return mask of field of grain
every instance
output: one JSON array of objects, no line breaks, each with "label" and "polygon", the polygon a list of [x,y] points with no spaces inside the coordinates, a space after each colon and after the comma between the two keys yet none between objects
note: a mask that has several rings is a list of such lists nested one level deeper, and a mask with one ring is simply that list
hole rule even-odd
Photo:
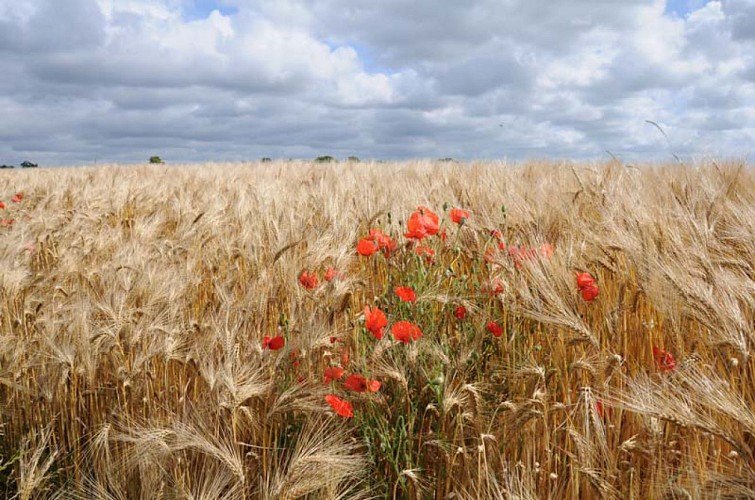
[{"label": "field of grain", "polygon": [[20,498],[251,499],[755,498],[755,174],[740,162],[687,165],[625,165],[556,162],[456,163],[421,162],[316,164],[289,162],[0,171],[0,495]]}]

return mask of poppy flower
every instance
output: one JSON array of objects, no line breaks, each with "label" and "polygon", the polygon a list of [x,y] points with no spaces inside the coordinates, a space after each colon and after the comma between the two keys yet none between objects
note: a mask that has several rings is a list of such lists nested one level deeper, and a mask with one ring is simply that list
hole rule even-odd
[{"label": "poppy flower", "polygon": [[597,399],[595,402],[595,408],[598,414],[601,418],[601,419],[605,419],[606,415],[610,418],[612,415],[612,411],[610,407],[609,408],[605,408],[605,406],[601,399]]},{"label": "poppy flower", "polygon": [[365,328],[370,331],[377,340],[381,340],[383,337],[383,330],[388,324],[385,314],[377,307],[371,309],[369,306],[365,306],[364,310],[365,322]]},{"label": "poppy flower", "polygon": [[348,390],[356,392],[377,392],[382,384],[376,380],[370,380],[363,376],[356,374],[351,374],[346,379],[343,386]]},{"label": "poppy flower", "polygon": [[334,395],[330,394],[324,397],[325,400],[338,415],[347,418],[351,418],[354,416],[353,412],[353,408],[351,404],[347,401],[341,399]]},{"label": "poppy flower", "polygon": [[300,364],[298,357],[298,351],[294,350],[290,352],[289,357],[290,358],[292,362],[292,366],[295,370],[299,368]]},{"label": "poppy flower", "polygon": [[408,344],[411,340],[416,341],[423,336],[420,329],[417,325],[407,321],[399,321],[394,323],[391,329],[391,332],[397,341]]},{"label": "poppy flower", "polygon": [[653,345],[652,351],[655,362],[657,369],[663,372],[668,372],[674,370],[676,366],[676,362],[674,357],[671,353],[664,350]]},{"label": "poppy flower", "polygon": [[276,337],[265,336],[263,339],[263,343],[262,345],[263,349],[278,350],[284,347],[285,343],[285,338],[282,336],[274,336]]},{"label": "poppy flower", "polygon": [[0,219],[0,226],[5,227],[11,227],[14,225],[15,221],[15,219],[10,219],[6,218],[4,219]]},{"label": "poppy flower", "polygon": [[595,285],[595,281],[593,277],[589,273],[585,272],[581,272],[576,274],[576,280],[577,286],[580,290],[586,287]]},{"label": "poppy flower", "polygon": [[496,260],[498,256],[498,252],[495,247],[488,247],[485,251],[484,255],[483,256],[483,260],[487,263],[495,263]]},{"label": "poppy flower", "polygon": [[335,366],[330,366],[325,369],[324,376],[324,383],[328,383],[334,380],[338,380],[342,378],[345,372],[343,368]]},{"label": "poppy flower", "polygon": [[435,255],[435,251],[433,249],[425,246],[420,245],[415,248],[415,253],[419,256],[425,256],[425,258],[428,263],[432,263],[434,259]]},{"label": "poppy flower", "polygon": [[411,288],[407,287],[397,287],[395,290],[396,295],[398,295],[402,301],[414,303],[416,300],[416,295],[415,291]]},{"label": "poppy flower", "polygon": [[336,270],[337,269],[331,267],[327,269],[324,275],[324,277],[325,281],[330,282],[337,278],[341,278],[341,274],[340,271]]},{"label": "poppy flower", "polygon": [[450,218],[454,223],[462,225],[469,217],[469,211],[457,208],[453,208],[450,212]]},{"label": "poppy flower", "polygon": [[309,290],[312,290],[318,286],[319,282],[317,275],[313,272],[303,271],[299,277],[299,281],[302,286]]},{"label": "poppy flower", "polygon": [[1,201],[0,202],[0,209],[4,209],[6,208],[5,204]]},{"label": "poppy flower", "polygon": [[11,199],[12,202],[15,203],[19,203],[22,201],[23,197],[24,196],[22,192],[17,192]]},{"label": "poppy flower", "polygon": [[459,320],[464,320],[466,316],[467,312],[464,306],[460,305],[455,308],[454,312],[454,316]]},{"label": "poppy flower", "polygon": [[343,343],[344,341],[340,338],[336,336],[331,336],[330,335],[329,340],[331,344],[336,344],[334,343],[339,342]]},{"label": "poppy flower", "polygon": [[482,292],[487,294],[491,296],[495,296],[500,294],[505,291],[504,286],[500,279],[496,278],[484,285],[481,289]]},{"label": "poppy flower", "polygon": [[447,240],[447,234],[446,229],[443,229],[440,233],[439,235],[442,242],[446,242]]},{"label": "poppy flower", "polygon": [[365,238],[360,240],[357,245],[357,253],[362,256],[370,256],[378,251],[378,246],[374,242],[370,240]]},{"label": "poppy flower", "polygon": [[427,236],[436,235],[439,231],[439,220],[438,215],[428,208],[424,206],[419,206],[415,212],[413,212],[407,221],[407,226],[408,232],[404,234],[406,237],[421,240]]},{"label": "poppy flower", "polygon": [[545,257],[550,259],[553,255],[554,251],[553,247],[550,243],[546,243],[540,246],[540,254]]},{"label": "poppy flower", "polygon": [[503,328],[495,322],[493,321],[489,321],[486,326],[486,328],[491,334],[497,338],[501,337],[503,333]]},{"label": "poppy flower", "polygon": [[590,302],[599,296],[599,288],[595,285],[590,285],[581,289],[580,292],[582,297],[585,301]]},{"label": "poppy flower", "polygon": [[366,239],[373,241],[377,244],[379,250],[381,250],[387,258],[396,248],[397,244],[389,235],[387,235],[378,229],[370,229],[370,234]]}]

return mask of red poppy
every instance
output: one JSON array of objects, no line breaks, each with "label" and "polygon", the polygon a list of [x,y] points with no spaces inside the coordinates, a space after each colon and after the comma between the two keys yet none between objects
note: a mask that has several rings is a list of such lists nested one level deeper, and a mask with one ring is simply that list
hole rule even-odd
[{"label": "red poppy", "polygon": [[338,278],[340,279],[342,275],[341,272],[336,269],[331,267],[327,269],[324,275],[324,277],[325,281],[330,282]]},{"label": "red poppy", "polygon": [[298,354],[296,350],[294,350],[290,352],[289,356],[292,362],[292,366],[295,370],[299,368],[300,364],[300,363],[298,359]]},{"label": "red poppy", "polygon": [[377,340],[381,340],[383,337],[383,330],[388,324],[385,314],[377,307],[371,309],[369,306],[365,306],[364,310],[365,322],[365,328],[370,331]]},{"label": "red poppy", "polygon": [[599,416],[603,419],[607,416],[610,418],[612,415],[612,408],[606,408],[602,400],[598,399],[595,402],[595,408]]},{"label": "red poppy", "polygon": [[459,307],[458,305],[454,311],[454,316],[459,320],[464,320],[466,316],[467,312],[464,306],[460,305]]},{"label": "red poppy", "polygon": [[457,224],[464,224],[469,217],[469,211],[457,208],[453,208],[450,212],[450,217],[453,222]]},{"label": "red poppy", "polygon": [[317,275],[313,272],[303,271],[299,277],[299,281],[302,286],[309,290],[312,290],[318,286],[319,282]]},{"label": "red poppy", "polygon": [[447,234],[446,229],[443,229],[440,233],[439,235],[442,242],[446,242],[447,240]]},{"label": "red poppy", "polygon": [[343,368],[335,366],[330,366],[325,369],[324,376],[324,383],[328,383],[334,380],[338,380],[342,378],[345,372]]},{"label": "red poppy", "polygon": [[11,219],[5,218],[7,219],[0,219],[0,226],[5,227],[11,227],[14,225],[15,221],[15,219]]},{"label": "red poppy", "polygon": [[599,291],[598,287],[594,285],[589,286],[585,287],[580,290],[582,298],[586,301],[590,302],[599,296]]},{"label": "red poppy", "polygon": [[359,255],[364,256],[370,256],[378,251],[378,246],[374,242],[370,240],[365,238],[360,240],[357,245],[357,251]]},{"label": "red poppy", "polygon": [[580,290],[586,287],[595,285],[595,281],[593,277],[589,273],[585,272],[581,272],[576,274],[576,281],[577,285]]},{"label": "red poppy", "polygon": [[550,259],[553,255],[554,251],[553,247],[550,243],[546,243],[540,246],[540,254],[545,257]]},{"label": "red poppy", "polygon": [[379,250],[383,251],[384,255],[387,257],[396,249],[397,245],[395,241],[389,236],[385,234],[378,229],[372,228],[369,235],[366,239],[372,241],[374,241],[377,245]]},{"label": "red poppy", "polygon": [[487,330],[494,336],[497,338],[501,337],[503,333],[503,328],[495,322],[493,321],[489,321],[486,326]]},{"label": "red poppy", "polygon": [[343,343],[344,341],[340,338],[336,336],[331,336],[330,335],[329,340],[331,344],[336,344],[334,343],[339,342]]},{"label": "red poppy", "polygon": [[417,325],[407,321],[399,321],[394,323],[391,329],[391,332],[397,341],[408,344],[411,340],[416,341],[423,336],[420,329]]},{"label": "red poppy", "polygon": [[408,232],[404,234],[408,238],[412,238],[420,240],[427,236],[431,236],[437,234],[439,230],[439,220],[438,215],[428,208],[424,206],[419,206],[416,211],[412,213],[407,222],[407,226]]},{"label": "red poppy", "polygon": [[263,349],[278,350],[285,346],[285,338],[282,336],[274,336],[276,337],[265,336],[263,339]]},{"label": "red poppy", "polygon": [[398,295],[402,301],[407,302],[412,302],[412,303],[416,301],[416,295],[415,291],[411,288],[407,287],[397,287],[395,290],[396,295]]},{"label": "red poppy", "polygon": [[341,399],[334,395],[330,394],[324,397],[325,400],[337,414],[343,417],[347,418],[351,418],[355,415],[353,413],[353,408],[351,404],[347,401]]},{"label": "red poppy", "polygon": [[343,386],[348,390],[359,392],[377,392],[382,385],[380,381],[367,379],[366,377],[356,374],[351,374],[346,379]]},{"label": "red poppy", "polygon": [[676,366],[676,362],[674,357],[671,353],[664,350],[653,345],[652,351],[655,362],[657,369],[663,372],[668,372],[674,370]]},{"label": "red poppy", "polygon": [[483,285],[481,292],[486,293],[491,296],[495,296],[500,294],[505,291],[504,286],[500,279],[496,278]]},{"label": "red poppy", "polygon": [[22,201],[23,197],[24,196],[22,192],[17,192],[11,199],[12,202],[15,203],[19,203]]},{"label": "red poppy", "polygon": [[425,258],[428,263],[432,263],[434,259],[435,255],[435,251],[433,249],[425,246],[420,245],[415,248],[415,253],[419,256],[425,256]]},{"label": "red poppy", "polygon": [[0,202],[0,209],[4,209],[6,208],[5,204],[1,201]]}]

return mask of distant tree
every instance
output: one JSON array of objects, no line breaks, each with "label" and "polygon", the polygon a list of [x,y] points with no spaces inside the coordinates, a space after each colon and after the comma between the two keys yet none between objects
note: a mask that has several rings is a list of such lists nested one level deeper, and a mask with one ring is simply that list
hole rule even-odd
[{"label": "distant tree", "polygon": [[322,163],[335,162],[337,161],[334,157],[327,155],[323,156],[320,156],[315,159],[315,162]]},{"label": "distant tree", "polygon": [[360,162],[360,161],[359,157],[355,156],[349,156],[347,160],[350,162],[356,162],[354,163]]},{"label": "distant tree", "polygon": [[11,168],[11,169],[15,167],[12,165],[8,165],[2,164],[4,165],[0,165],[0,169],[6,169]]},{"label": "distant tree", "polygon": [[166,163],[158,156],[151,156],[149,159],[149,163],[152,164],[161,164]]},{"label": "distant tree", "polygon": [[440,162],[451,162],[455,163],[456,161],[455,159],[450,157],[445,157],[447,158],[441,158],[437,160]]},{"label": "distant tree", "polygon": [[272,159],[268,157],[263,157],[261,160],[262,163],[265,163],[272,162]]},{"label": "distant tree", "polygon": [[23,168],[37,168],[38,166],[38,164],[33,163],[29,161],[25,161],[20,164],[20,166]]}]

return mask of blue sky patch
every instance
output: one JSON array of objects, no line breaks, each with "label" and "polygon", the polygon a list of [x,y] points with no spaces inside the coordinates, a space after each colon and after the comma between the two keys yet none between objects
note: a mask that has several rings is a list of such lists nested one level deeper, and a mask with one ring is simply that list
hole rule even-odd
[{"label": "blue sky patch", "polygon": [[225,16],[232,15],[238,12],[238,8],[225,6],[216,0],[193,0],[195,1],[189,3],[189,4],[183,13],[186,20],[193,20],[206,19],[212,11],[217,10]]}]

